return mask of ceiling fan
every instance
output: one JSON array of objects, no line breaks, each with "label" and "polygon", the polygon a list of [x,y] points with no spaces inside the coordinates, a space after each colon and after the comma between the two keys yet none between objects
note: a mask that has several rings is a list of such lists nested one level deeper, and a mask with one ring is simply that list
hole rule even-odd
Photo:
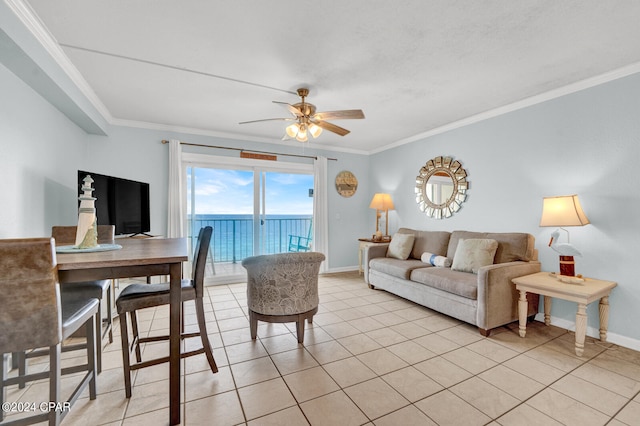
[{"label": "ceiling fan", "polygon": [[296,121],[286,128],[286,135],[284,139],[288,137],[293,138],[301,142],[307,142],[309,133],[315,139],[321,134],[323,129],[337,134],[341,136],[347,135],[350,131],[334,124],[328,122],[327,120],[350,119],[364,119],[365,117],[362,110],[345,110],[321,112],[316,112],[316,106],[310,103],[305,102],[305,98],[309,95],[309,90],[306,88],[300,88],[296,91],[301,98],[301,102],[294,104],[290,104],[285,102],[275,101],[272,102],[286,107],[294,117],[265,119],[241,122],[238,124],[244,124],[275,120],[290,121]]}]

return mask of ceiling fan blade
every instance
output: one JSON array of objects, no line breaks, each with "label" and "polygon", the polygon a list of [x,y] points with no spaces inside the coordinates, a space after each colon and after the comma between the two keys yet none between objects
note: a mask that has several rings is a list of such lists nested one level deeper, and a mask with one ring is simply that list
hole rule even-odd
[{"label": "ceiling fan blade", "polygon": [[295,121],[298,119],[292,118],[272,118],[270,119],[264,119],[248,121],[241,122],[238,124],[246,124],[259,122],[270,121]]},{"label": "ceiling fan blade", "polygon": [[299,117],[305,115],[300,110],[292,105],[285,102],[275,101],[271,101],[274,103],[279,104],[284,106],[293,114]]},{"label": "ceiling fan blade", "polygon": [[351,132],[348,130],[328,122],[313,119],[309,121],[315,124],[320,127],[324,129],[332,132],[337,134],[341,136],[344,136]]},{"label": "ceiling fan blade", "polygon": [[358,110],[343,110],[335,111],[319,112],[314,114],[313,117],[314,119],[323,120],[349,119],[363,119],[365,118],[364,114],[362,110],[356,109]]}]

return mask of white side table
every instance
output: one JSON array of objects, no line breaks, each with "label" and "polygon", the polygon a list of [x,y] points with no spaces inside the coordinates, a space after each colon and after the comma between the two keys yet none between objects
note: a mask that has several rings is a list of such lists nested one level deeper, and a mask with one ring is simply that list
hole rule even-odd
[{"label": "white side table", "polygon": [[600,340],[605,342],[608,324],[609,308],[608,298],[611,291],[618,283],[588,278],[580,283],[568,283],[562,282],[555,276],[546,271],[538,273],[519,277],[512,280],[520,293],[518,305],[519,315],[519,335],[524,338],[526,334],[526,327],[528,303],[526,297],[527,292],[539,294],[544,296],[544,316],[546,325],[550,325],[551,298],[554,297],[578,303],[578,307],[576,315],[575,352],[577,356],[583,356],[587,322],[586,306],[593,301],[599,300]]}]

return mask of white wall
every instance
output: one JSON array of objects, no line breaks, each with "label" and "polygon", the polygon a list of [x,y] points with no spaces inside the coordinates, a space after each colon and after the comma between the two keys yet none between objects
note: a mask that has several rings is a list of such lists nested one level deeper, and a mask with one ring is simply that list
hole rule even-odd
[{"label": "white wall", "polygon": [[0,148],[0,238],[34,237],[50,235],[51,226],[55,224],[74,224],[77,219],[77,179],[76,172],[86,155],[86,134],[61,113],[0,64]]},{"label": "white wall", "polygon": [[[543,196],[578,194],[591,225],[569,228],[572,242],[584,255],[576,258],[576,272],[586,276],[619,282],[611,296],[610,339],[626,346],[640,348],[639,310],[640,306],[640,287],[637,276],[637,256],[640,252],[640,190],[635,186],[640,158],[640,74],[622,79],[386,151],[372,156],[370,172],[372,192],[383,189],[392,193],[396,208],[389,216],[394,230],[402,226],[431,230],[516,231],[532,233],[535,237],[544,271],[558,270],[558,255],[546,245],[554,228],[538,227]],[[414,195],[415,177],[427,160],[440,155],[451,156],[460,161],[467,171],[471,185],[468,197],[461,210],[451,218],[439,220],[429,218],[418,210]],[[576,304],[554,300],[551,313],[556,323],[566,326],[574,323]],[[590,335],[598,328],[597,303],[588,308]]]}]

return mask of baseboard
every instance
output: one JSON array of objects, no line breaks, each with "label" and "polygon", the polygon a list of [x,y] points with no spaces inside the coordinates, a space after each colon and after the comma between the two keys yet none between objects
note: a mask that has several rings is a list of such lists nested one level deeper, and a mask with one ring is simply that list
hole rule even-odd
[{"label": "baseboard", "polygon": [[[612,343],[627,348],[638,351],[640,351],[640,340],[621,335],[607,331],[607,342]],[[552,316],[550,319],[551,325],[571,331],[575,333],[575,322],[564,319],[557,318]],[[586,333],[588,336],[599,339],[599,329],[588,326]],[[544,322],[544,313],[537,313],[535,319],[536,321]]]},{"label": "baseboard", "polygon": [[[205,285],[222,285],[246,282],[246,272],[245,274],[216,276],[216,275],[205,278]],[[357,266],[348,266],[350,267],[334,268],[329,269],[326,273],[334,273],[355,272],[359,271]]]},{"label": "baseboard", "polygon": [[350,272],[354,272],[359,270],[358,266],[347,266],[349,267],[332,268],[328,269],[327,273],[333,273]]},{"label": "baseboard", "polygon": [[246,274],[239,274],[237,275],[227,275],[219,276],[217,275],[210,277],[205,278],[204,285],[222,285],[247,282],[247,278]]}]

